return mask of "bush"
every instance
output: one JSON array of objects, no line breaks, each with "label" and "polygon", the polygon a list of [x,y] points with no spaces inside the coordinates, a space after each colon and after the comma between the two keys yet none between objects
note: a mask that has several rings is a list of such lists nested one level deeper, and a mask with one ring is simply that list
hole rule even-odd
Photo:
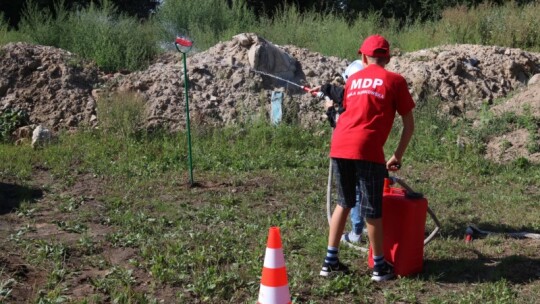
[{"label": "bush", "polygon": [[172,42],[176,34],[183,30],[188,31],[191,37],[196,43],[196,47],[200,49],[205,49],[213,45],[218,41],[224,39],[229,40],[232,36],[241,32],[253,31],[257,25],[255,14],[247,8],[245,0],[233,0],[230,8],[225,1],[221,0],[179,0],[175,1],[166,1],[162,3],[156,15],[156,20],[160,23],[161,31],[160,37],[162,41],[168,42]]},{"label": "bush", "polygon": [[508,2],[503,5],[497,6],[490,3],[485,3],[473,8],[468,8],[464,6],[459,6],[447,9],[442,13],[442,19],[434,25],[438,37],[432,42],[436,44],[451,43],[466,43],[488,45],[496,45],[535,50],[540,49],[540,22],[537,16],[540,12],[540,3],[531,3],[526,5],[520,6],[514,2]]},{"label": "bush", "polygon": [[26,7],[20,26],[20,31],[29,37],[33,43],[58,47],[71,51],[96,62],[100,68],[106,71],[114,71],[126,69],[131,70],[137,70],[146,67],[150,61],[158,52],[157,41],[155,33],[156,29],[153,22],[141,23],[134,18],[119,14],[114,6],[108,1],[103,1],[99,8],[93,3],[87,8],[68,13],[62,0],[55,5],[54,14],[47,10],[39,10],[38,6],[31,1]]},{"label": "bush", "polygon": [[16,129],[29,123],[29,119],[28,115],[25,111],[9,109],[0,114],[0,142],[10,142],[12,134]]},{"label": "bush", "polygon": [[[159,53],[159,45],[172,47],[175,35],[183,30],[187,31],[195,43],[195,49],[206,49],[241,32],[254,32],[277,44],[292,44],[322,53],[352,60],[356,58],[356,52],[361,41],[370,34],[379,33],[388,38],[392,46],[406,52],[451,43],[466,43],[515,47],[533,51],[540,50],[540,2],[519,5],[515,2],[506,2],[501,5],[486,3],[475,6],[468,2],[469,6],[457,6],[443,10],[439,18],[427,19],[424,15],[404,21],[398,18],[384,18],[380,11],[374,11],[353,17],[310,10],[302,11],[293,5],[285,5],[270,17],[263,15],[258,18],[248,7],[245,0],[233,0],[230,7],[224,0],[189,0],[163,1],[153,19],[143,23],[119,13],[109,0],[104,0],[99,6],[93,4],[86,8],[71,12],[66,10],[63,0],[57,3],[53,11],[41,10],[31,1],[25,8],[19,31],[20,38],[36,43],[55,46],[80,54],[83,58],[93,60],[103,69],[107,71],[143,69]],[[6,24],[0,23],[0,42],[12,40],[14,31],[8,32]],[[438,1],[431,8],[436,12],[447,6]]]},{"label": "bush", "polygon": [[5,22],[3,14],[0,11],[0,46],[12,42],[25,41],[29,41],[29,38],[25,36],[20,32],[19,31],[9,30],[9,23]]},{"label": "bush", "polygon": [[143,126],[144,120],[144,111],[145,107],[144,102],[141,98],[134,94],[114,94],[110,96],[98,99],[97,111],[100,127],[104,133],[116,135],[120,138],[125,139],[137,135]]}]

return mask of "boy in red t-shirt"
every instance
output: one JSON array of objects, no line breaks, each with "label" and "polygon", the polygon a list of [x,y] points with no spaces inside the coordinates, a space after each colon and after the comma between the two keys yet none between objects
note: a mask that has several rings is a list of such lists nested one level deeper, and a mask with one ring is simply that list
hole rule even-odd
[{"label": "boy in red t-shirt", "polygon": [[[362,196],[361,215],[366,218],[368,237],[373,250],[374,267],[372,280],[377,281],[388,280],[394,276],[393,267],[383,259],[382,202],[384,178],[388,176],[388,170],[395,171],[401,166],[402,157],[414,132],[414,120],[412,110],[415,104],[409,92],[405,79],[398,74],[383,69],[390,59],[389,43],[381,35],[372,35],[365,39],[358,53],[361,54],[365,68],[351,76],[347,81],[345,87],[343,106],[345,110],[340,116],[333,133],[330,150],[339,198],[331,219],[327,252],[320,275],[327,276],[334,272],[347,270],[346,266],[340,263],[338,257],[339,244],[349,212],[356,203],[356,188],[360,191]],[[396,112],[402,117],[403,127],[400,140],[396,149],[390,159],[386,162],[383,148],[392,127]]]}]

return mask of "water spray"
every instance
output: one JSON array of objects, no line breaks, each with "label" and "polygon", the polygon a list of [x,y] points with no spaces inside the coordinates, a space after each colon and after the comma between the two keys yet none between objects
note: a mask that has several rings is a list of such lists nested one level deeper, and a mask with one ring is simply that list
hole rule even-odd
[{"label": "water spray", "polygon": [[[294,82],[278,76],[265,72],[251,68],[249,68],[249,71],[255,73],[262,75],[285,82],[289,84],[299,88],[308,93],[312,94],[312,96],[322,99],[323,98],[328,98],[321,92],[310,92],[311,88],[307,87],[308,86],[303,86]],[[233,68],[239,68],[239,66],[233,66]]]}]

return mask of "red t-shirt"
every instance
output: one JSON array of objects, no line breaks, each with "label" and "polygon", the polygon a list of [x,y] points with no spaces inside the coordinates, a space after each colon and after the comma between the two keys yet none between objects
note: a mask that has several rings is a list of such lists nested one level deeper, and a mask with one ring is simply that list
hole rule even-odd
[{"label": "red t-shirt", "polygon": [[352,75],[347,81],[345,88],[343,106],[345,110],[339,117],[336,127],[333,133],[330,151],[330,157],[363,160],[385,164],[384,146],[392,127],[396,111],[401,115],[407,114],[416,106],[408,90],[406,81],[401,75],[388,71],[376,64],[371,64],[362,70]]}]

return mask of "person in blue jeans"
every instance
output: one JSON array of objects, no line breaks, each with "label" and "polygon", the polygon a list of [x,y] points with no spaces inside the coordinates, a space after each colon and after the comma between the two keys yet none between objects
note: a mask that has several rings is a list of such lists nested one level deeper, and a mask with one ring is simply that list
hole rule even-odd
[{"label": "person in blue jeans", "polygon": [[364,229],[365,223],[364,218],[360,215],[361,195],[357,189],[356,195],[356,199],[357,203],[354,208],[351,209],[350,217],[352,229],[348,232],[344,232],[341,238],[341,242],[346,242],[354,244],[362,243],[362,234]]},{"label": "person in blue jeans", "polygon": [[[356,199],[357,203],[354,208],[351,209],[350,218],[352,227],[350,232],[344,231],[340,241],[355,244],[362,242],[362,234],[364,230],[365,223],[364,219],[360,214],[361,197],[360,191],[357,191]],[[342,106],[344,89],[342,86],[337,86],[330,84],[326,84],[322,86],[314,88],[310,91],[314,92],[319,90],[331,99],[337,106],[339,114],[343,112]],[[343,80],[346,82],[350,76],[363,69],[363,65],[361,60],[355,60],[348,66],[342,75]],[[333,127],[335,125],[335,121],[330,123]],[[333,114],[327,113],[330,117]]]}]

